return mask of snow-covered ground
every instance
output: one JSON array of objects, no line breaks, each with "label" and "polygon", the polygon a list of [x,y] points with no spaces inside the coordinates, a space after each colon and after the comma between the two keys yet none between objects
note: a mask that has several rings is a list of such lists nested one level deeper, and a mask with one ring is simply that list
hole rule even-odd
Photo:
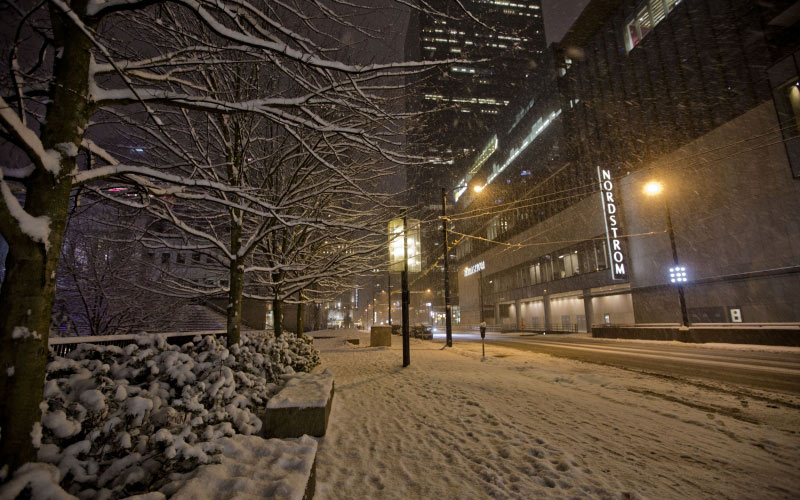
[{"label": "snow-covered ground", "polygon": [[[336,376],[336,391],[327,435],[321,439],[317,459],[317,499],[390,498],[404,499],[533,498],[651,498],[655,499],[734,498],[739,499],[798,498],[800,491],[800,401],[792,396],[709,383],[693,383],[508,349],[489,347],[486,360],[481,362],[480,344],[460,344],[443,351],[441,343],[411,340],[411,366],[402,369],[400,339],[394,335],[392,348],[369,348],[369,333],[341,330],[313,333],[334,338],[315,340],[324,366]],[[344,337],[360,336],[361,346],[346,345]]]}]

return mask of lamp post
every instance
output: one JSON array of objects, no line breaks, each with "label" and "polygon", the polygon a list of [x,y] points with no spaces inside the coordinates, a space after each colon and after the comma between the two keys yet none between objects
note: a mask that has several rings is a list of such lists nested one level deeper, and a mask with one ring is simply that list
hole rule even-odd
[{"label": "lamp post", "polygon": [[403,216],[403,269],[401,277],[402,293],[402,337],[403,359],[403,367],[410,365],[410,346],[409,323],[409,301],[408,278],[408,244],[407,217]]},{"label": "lamp post", "polygon": [[[668,232],[671,248],[674,268],[678,268],[680,265],[678,257],[675,238],[668,197],[664,194],[663,198]],[[682,327],[687,327],[690,325],[686,303],[683,283],[686,280],[678,281],[677,286],[681,311],[681,323]],[[645,184],[645,193],[651,196],[656,196],[660,194],[662,190],[662,185],[658,182],[653,181]]]},{"label": "lamp post", "polygon": [[[449,190],[445,188],[441,188],[442,196],[442,216],[443,238],[443,255],[444,277],[445,313],[446,347],[452,347],[452,335],[451,302],[449,282],[449,256],[448,233],[447,206],[447,195],[451,192],[468,186],[461,185]],[[477,185],[473,188],[475,192],[480,192],[483,188]]]},{"label": "lamp post", "polygon": [[388,306],[387,313],[388,317],[387,322],[391,327],[392,323],[391,312],[392,307],[391,298],[391,270],[387,274],[387,294]]}]

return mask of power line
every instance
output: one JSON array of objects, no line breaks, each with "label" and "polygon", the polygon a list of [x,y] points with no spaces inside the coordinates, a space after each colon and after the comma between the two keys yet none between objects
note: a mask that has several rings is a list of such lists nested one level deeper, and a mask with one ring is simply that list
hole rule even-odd
[{"label": "power line", "polygon": [[[498,205],[461,212],[454,216],[447,216],[448,220],[455,221],[494,215],[520,209],[557,202],[588,195],[597,191],[597,183],[593,182],[561,190],[549,192],[528,198],[524,198]],[[663,164],[659,164],[637,170],[636,173],[657,169],[665,171],[694,167],[700,164],[700,161],[694,163],[684,164],[686,160],[696,158],[754,140],[794,126],[794,125],[782,129],[774,127],[768,131],[739,141],[684,157]],[[747,153],[795,139],[798,137],[792,137],[787,139],[782,138],[775,141],[755,146],[747,149],[735,151],[727,155],[706,160],[704,167],[709,166],[713,163],[738,155]],[[500,207],[518,204],[527,201],[531,201],[562,193],[568,192],[591,187],[591,191],[569,196],[557,198],[531,204],[497,210]],[[618,180],[628,176],[627,174],[614,177],[613,179]],[[546,180],[529,189],[532,191],[543,184]],[[636,183],[646,182],[643,180],[635,180]],[[437,217],[441,220],[442,216]]]}]

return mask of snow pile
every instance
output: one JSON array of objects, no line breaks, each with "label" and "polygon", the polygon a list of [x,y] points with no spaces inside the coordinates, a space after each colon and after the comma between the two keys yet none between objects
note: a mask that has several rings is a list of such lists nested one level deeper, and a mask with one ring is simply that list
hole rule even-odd
[{"label": "snow pile", "polygon": [[68,492],[83,498],[116,498],[157,490],[179,476],[204,464],[215,463],[222,448],[219,439],[239,434],[251,435],[259,431],[262,424],[254,410],[265,407],[268,400],[280,387],[276,384],[281,376],[313,368],[320,360],[309,338],[286,335],[276,340],[270,333],[242,334],[241,343],[228,349],[225,340],[209,335],[180,346],[169,345],[163,336],[139,336],[136,343],[123,347],[82,344],[66,358],[53,357],[47,368],[41,427],[32,431],[32,438],[39,447],[38,461],[55,465],[60,475],[61,486]]},{"label": "snow pile", "polygon": [[31,498],[54,500],[72,500],[76,498],[59,487],[60,472],[58,468],[50,464],[34,463],[28,463],[16,470],[12,479],[0,487],[0,498],[5,499],[18,498],[26,489]]},{"label": "snow pile", "polygon": [[277,498],[291,500],[302,500],[313,465],[317,450],[317,441],[306,435],[298,439],[284,440],[273,439],[267,440],[252,436],[236,435],[229,438],[220,439],[218,443],[222,448],[221,463],[201,466],[192,473],[187,474],[188,480],[175,482],[163,490],[174,500],[197,500],[223,498],[252,499]]}]

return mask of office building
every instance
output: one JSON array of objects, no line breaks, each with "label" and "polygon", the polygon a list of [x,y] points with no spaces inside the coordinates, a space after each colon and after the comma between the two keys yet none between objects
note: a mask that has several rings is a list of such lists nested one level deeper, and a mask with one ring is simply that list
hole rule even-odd
[{"label": "office building", "polygon": [[[459,293],[457,320],[463,325],[477,325],[482,318],[495,329],[586,332],[593,325],[671,324],[690,323],[788,323],[800,321],[800,179],[798,175],[800,117],[798,12],[794,1],[759,3],[743,0],[593,0],[560,43],[547,49],[552,65],[536,76],[542,80],[528,102],[517,104],[481,143],[487,146],[462,168],[461,178],[486,186],[479,195],[464,192],[452,218],[457,233],[468,234],[455,248]],[[644,189],[652,181],[659,181],[662,191]]]}]

